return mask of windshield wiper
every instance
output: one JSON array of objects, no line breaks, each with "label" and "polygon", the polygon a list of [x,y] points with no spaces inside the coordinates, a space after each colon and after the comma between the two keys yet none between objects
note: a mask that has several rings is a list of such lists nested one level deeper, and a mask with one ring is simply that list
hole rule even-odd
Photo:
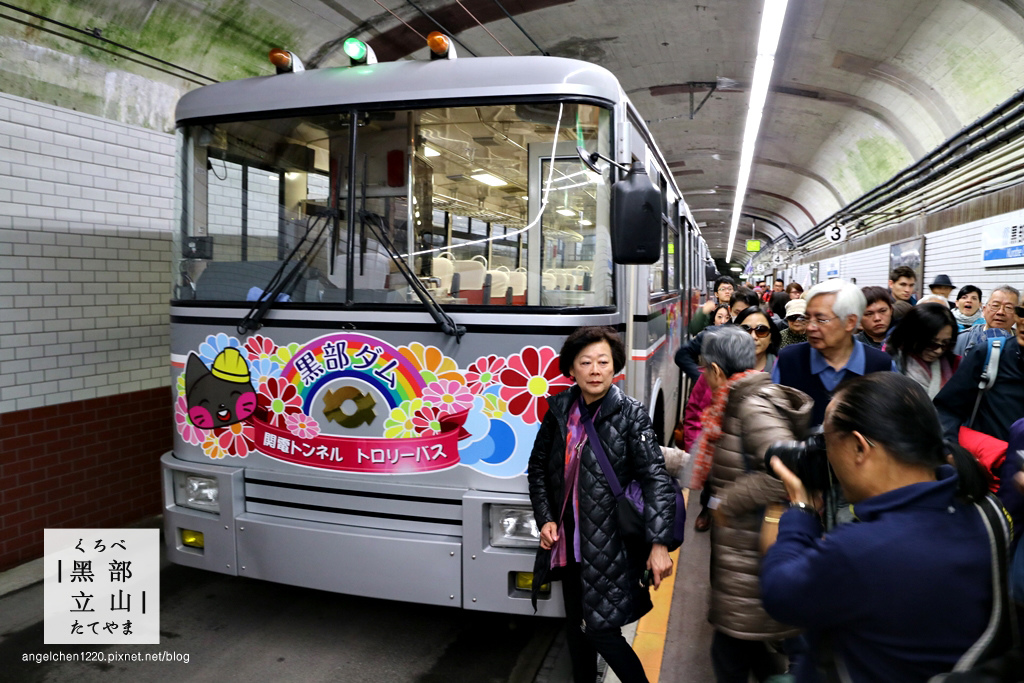
[{"label": "windshield wiper", "polygon": [[457,343],[461,343],[461,338],[466,332],[465,327],[457,324],[441,307],[403,259],[388,235],[386,226],[379,215],[364,210],[359,212],[360,218],[366,220],[379,242],[385,249],[399,271],[424,305],[431,316],[440,327],[444,333],[456,338]]},{"label": "windshield wiper", "polygon": [[[290,293],[301,274],[322,246],[321,238],[330,221],[325,219],[338,212],[331,210],[317,216],[315,220],[310,221],[307,228],[300,239],[288,254],[265,287],[251,309],[239,322],[236,329],[239,334],[243,336],[259,329],[266,314],[281,294],[287,291]],[[285,272],[297,253],[321,220],[323,224],[307,251],[292,267],[285,276]]]}]

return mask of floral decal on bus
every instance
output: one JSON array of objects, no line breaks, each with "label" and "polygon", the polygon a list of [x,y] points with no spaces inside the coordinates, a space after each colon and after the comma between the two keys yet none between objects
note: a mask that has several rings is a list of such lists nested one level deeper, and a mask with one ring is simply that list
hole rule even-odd
[{"label": "floral decal on bus", "polygon": [[[374,336],[353,332],[327,334],[305,343],[280,346],[267,336],[255,335],[242,342],[225,334],[210,335],[189,358],[193,368],[179,377],[174,419],[179,436],[187,443],[198,447],[210,458],[245,457],[254,452],[297,465],[323,469],[374,474],[406,474],[435,471],[461,465],[497,477],[512,477],[524,473],[533,439],[548,408],[547,399],[572,385],[558,370],[558,353],[551,347],[526,347],[512,356],[483,355],[462,368],[439,349],[416,342],[398,348]],[[244,375],[249,386],[256,388],[256,410],[228,425],[195,419],[188,406],[203,404],[216,415],[232,415],[226,396],[244,380],[227,373],[225,367]],[[192,376],[222,376],[237,383],[222,387],[221,395],[199,395],[203,386],[218,386],[211,378],[198,386]],[[238,371],[238,364],[244,361],[247,372]]]}]

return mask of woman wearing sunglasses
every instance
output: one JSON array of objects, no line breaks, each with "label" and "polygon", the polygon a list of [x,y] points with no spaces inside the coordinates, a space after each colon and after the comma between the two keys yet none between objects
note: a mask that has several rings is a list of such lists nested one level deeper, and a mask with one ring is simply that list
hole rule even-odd
[{"label": "woman wearing sunglasses", "polygon": [[960,357],[954,354],[953,349],[957,339],[958,326],[954,317],[946,305],[935,303],[923,303],[914,307],[901,319],[890,335],[885,350],[892,355],[900,372],[922,385],[931,400],[958,368]]},{"label": "woman wearing sunglasses", "polygon": [[773,371],[781,341],[781,334],[771,319],[758,307],[749,307],[741,312],[735,319],[735,324],[754,338],[756,350],[756,358],[754,369],[770,373]]}]

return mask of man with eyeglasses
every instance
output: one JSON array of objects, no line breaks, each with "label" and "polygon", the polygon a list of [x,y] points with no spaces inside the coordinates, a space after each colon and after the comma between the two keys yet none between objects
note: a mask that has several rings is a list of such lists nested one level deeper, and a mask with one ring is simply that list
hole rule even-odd
[{"label": "man with eyeglasses", "polygon": [[977,413],[968,427],[1003,441],[1008,441],[1012,424],[1024,416],[1024,331],[1024,306],[1013,306],[1010,317],[1016,321],[1016,333],[1004,341],[1001,349],[995,382],[978,401],[979,382],[987,364],[989,353],[987,341],[977,344],[969,354],[963,357],[957,370],[933,399],[947,439],[958,439],[960,426],[968,423],[977,403]]},{"label": "man with eyeglasses", "polygon": [[1006,338],[1013,335],[1012,328],[1016,321],[1013,308],[1020,304],[1020,294],[1017,289],[1009,285],[1004,285],[995,289],[983,308],[982,313],[985,323],[972,326],[959,335],[953,352],[963,357],[968,356],[974,347],[980,345],[984,346],[987,339],[1001,337]]},{"label": "man with eyeglasses", "polygon": [[854,339],[854,334],[866,306],[865,295],[856,285],[839,279],[832,279],[814,286],[807,293],[807,342],[790,345],[781,350],[772,377],[775,382],[798,389],[814,398],[811,426],[823,423],[825,408],[833,392],[841,381],[851,375],[864,375],[871,372],[896,370],[891,356]]},{"label": "man with eyeglasses", "polygon": [[730,276],[721,276],[715,281],[714,288],[715,299],[709,299],[696,311],[688,327],[688,332],[692,336],[697,334],[707,327],[713,324],[711,316],[717,305],[730,302],[735,289],[735,281]]},{"label": "man with eyeglasses", "polygon": [[861,332],[856,335],[857,340],[879,350],[884,343],[892,324],[893,314],[893,297],[886,288],[875,286],[864,286],[861,290],[865,296],[866,306],[861,321]]}]

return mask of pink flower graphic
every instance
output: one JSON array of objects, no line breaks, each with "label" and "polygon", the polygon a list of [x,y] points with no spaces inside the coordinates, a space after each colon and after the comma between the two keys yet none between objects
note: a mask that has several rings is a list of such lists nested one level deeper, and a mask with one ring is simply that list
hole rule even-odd
[{"label": "pink flower graphic", "polygon": [[478,359],[468,367],[464,374],[470,391],[474,394],[480,394],[485,388],[498,383],[499,372],[505,367],[505,359],[494,355],[489,355]]},{"label": "pink flower graphic", "polygon": [[507,366],[500,372],[500,394],[502,399],[508,401],[508,409],[510,413],[521,416],[527,424],[540,423],[548,409],[547,397],[561,392],[572,385],[572,380],[561,375],[558,354],[552,347],[535,348],[526,346],[520,354],[509,357]]},{"label": "pink flower graphic", "polygon": [[267,360],[271,359],[278,349],[277,345],[272,340],[261,335],[255,335],[246,340],[245,345],[245,349],[248,360],[252,361],[264,359]]},{"label": "pink flower graphic", "polygon": [[473,395],[469,389],[456,381],[448,379],[441,379],[429,384],[423,392],[422,398],[444,413],[455,413],[471,409],[473,403]]},{"label": "pink flower graphic", "polygon": [[431,406],[424,406],[423,408],[415,412],[411,419],[415,433],[420,436],[425,435],[435,435],[441,432],[440,418],[442,414],[438,408]]},{"label": "pink flower graphic", "polygon": [[269,424],[281,428],[287,428],[286,415],[302,414],[302,401],[295,386],[283,379],[271,377],[260,385],[258,400],[259,406],[257,410],[265,413],[265,421]]},{"label": "pink flower graphic", "polygon": [[255,449],[255,428],[251,425],[241,422],[221,428],[208,431],[202,446],[204,452],[208,457],[218,459],[227,456],[245,457]]},{"label": "pink flower graphic", "polygon": [[205,431],[194,426],[189,419],[187,412],[187,402],[185,396],[179,396],[175,404],[175,420],[178,433],[187,444],[198,445],[204,441],[206,435]]},{"label": "pink flower graphic", "polygon": [[317,422],[311,417],[302,413],[284,415],[288,431],[302,439],[311,439],[320,433],[320,428]]}]

